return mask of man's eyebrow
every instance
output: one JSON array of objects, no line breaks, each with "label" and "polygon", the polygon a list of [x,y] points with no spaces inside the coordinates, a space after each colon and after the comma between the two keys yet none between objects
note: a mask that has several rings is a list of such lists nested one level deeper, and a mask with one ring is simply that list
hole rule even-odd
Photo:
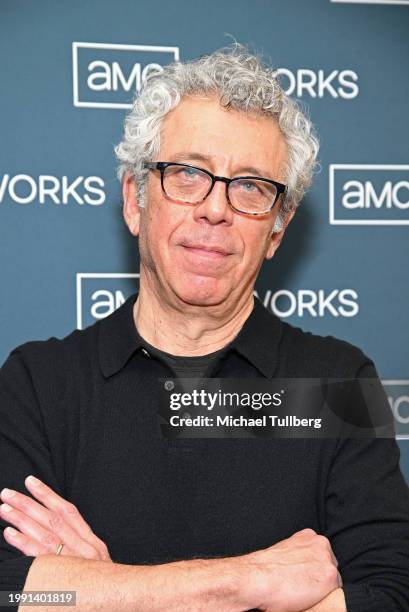
[{"label": "man's eyebrow", "polygon": [[[211,157],[204,155],[200,153],[188,151],[183,151],[172,155],[169,161],[180,162],[188,160],[199,161],[209,163],[211,162]],[[234,174],[239,175],[249,174],[258,176],[268,178],[270,173],[262,170],[253,166],[243,166],[238,169]]]},{"label": "man's eyebrow", "polygon": [[202,154],[189,151],[183,151],[170,156],[173,158],[169,161],[180,161],[186,159],[209,162],[212,161],[210,157]]}]

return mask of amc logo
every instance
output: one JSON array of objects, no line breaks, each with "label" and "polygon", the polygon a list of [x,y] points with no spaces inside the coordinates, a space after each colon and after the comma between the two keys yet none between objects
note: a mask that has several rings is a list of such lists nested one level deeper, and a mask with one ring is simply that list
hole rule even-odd
[{"label": "amc logo", "polygon": [[111,108],[122,109],[131,107],[135,92],[139,92],[144,81],[149,74],[162,71],[164,65],[179,60],[179,47],[140,45],[112,44],[81,42],[72,42],[73,103],[75,107],[100,108]]},{"label": "amc logo", "polygon": [[77,273],[76,278],[76,299],[77,321],[77,329],[82,329],[111,314],[119,307],[123,304],[128,297],[139,290],[139,273]]},{"label": "amc logo", "polygon": [[329,168],[329,220],[331,225],[409,225],[409,165],[370,165],[332,164]]},{"label": "amc logo", "polygon": [[382,383],[387,395],[388,401],[392,411],[395,420],[396,438],[409,440],[409,380],[382,380]]}]

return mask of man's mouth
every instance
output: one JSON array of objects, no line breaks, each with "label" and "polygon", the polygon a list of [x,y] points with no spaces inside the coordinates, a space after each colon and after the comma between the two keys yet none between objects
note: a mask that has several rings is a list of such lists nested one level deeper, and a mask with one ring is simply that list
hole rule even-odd
[{"label": "man's mouth", "polygon": [[188,252],[193,253],[199,255],[210,257],[217,258],[225,257],[231,254],[228,250],[221,246],[217,245],[206,245],[195,243],[187,243],[187,242],[180,245]]}]

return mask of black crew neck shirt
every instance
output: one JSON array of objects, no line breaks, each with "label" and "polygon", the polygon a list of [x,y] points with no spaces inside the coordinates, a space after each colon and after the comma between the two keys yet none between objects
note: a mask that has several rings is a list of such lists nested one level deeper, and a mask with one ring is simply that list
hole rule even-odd
[{"label": "black crew neck shirt", "polygon": [[176,377],[183,378],[196,378],[198,379],[203,377],[212,370],[212,365],[223,355],[228,351],[231,343],[217,350],[207,354],[198,356],[187,356],[173,355],[158,348],[147,342],[140,334],[138,330],[136,330],[137,335],[144,346],[144,354],[147,356],[153,356],[161,360],[175,373]]},{"label": "black crew neck shirt", "polygon": [[[128,564],[155,564],[178,560],[238,555],[265,548],[307,527],[328,537],[339,565],[348,612],[409,611],[409,492],[399,466],[400,452],[395,438],[361,439],[263,439],[259,438],[171,439],[161,438],[158,414],[158,378],[175,376],[169,364],[158,356],[136,332],[132,310],[138,294],[133,294],[111,315],[82,330],[76,330],[64,338],[28,342],[13,349],[0,371],[0,485],[30,495],[23,482],[30,473],[40,478],[61,496],[75,504],[97,535],[107,544],[113,562]],[[279,320],[255,297],[253,310],[232,342],[209,362],[208,377],[316,378],[325,377],[377,377],[375,365],[358,347],[330,336],[318,336]],[[5,541],[2,530],[9,524],[0,518],[0,590],[22,590],[34,556],[26,556]]]}]

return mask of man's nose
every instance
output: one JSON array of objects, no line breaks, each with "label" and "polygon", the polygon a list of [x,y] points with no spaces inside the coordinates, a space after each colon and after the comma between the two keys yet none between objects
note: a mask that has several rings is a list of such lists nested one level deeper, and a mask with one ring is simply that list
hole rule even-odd
[{"label": "man's nose", "polygon": [[233,212],[227,200],[226,185],[223,181],[216,181],[211,192],[203,202],[197,206],[197,214],[201,217],[205,217],[212,223],[217,223],[224,220],[231,222]]}]

